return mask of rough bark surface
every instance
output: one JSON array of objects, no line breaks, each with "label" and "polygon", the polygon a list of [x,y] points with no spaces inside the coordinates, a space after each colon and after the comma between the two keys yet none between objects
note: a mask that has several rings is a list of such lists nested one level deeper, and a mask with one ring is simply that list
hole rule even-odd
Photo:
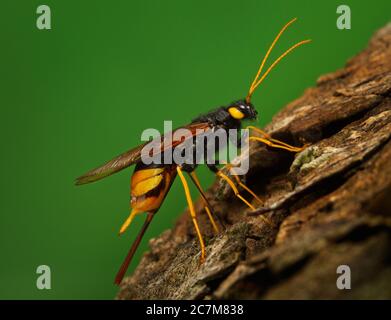
[{"label": "rough bark surface", "polygon": [[[215,236],[200,203],[196,204],[201,228],[204,232],[207,245],[207,260],[203,265],[199,263],[200,251],[187,211],[181,216],[173,229],[150,241],[150,252],[145,253],[135,272],[123,281],[117,299],[312,299],[391,298],[391,55],[391,23],[374,35],[366,49],[347,63],[345,68],[319,78],[316,87],[306,90],[303,96],[286,106],[265,129],[274,137],[295,145],[308,144],[307,148],[296,155],[267,147],[258,143],[251,144],[250,168],[245,182],[265,201],[260,207],[255,200],[252,205],[259,207],[256,215],[252,214],[229,190],[223,183],[217,182],[210,188],[207,195],[216,213],[220,216],[226,228]],[[336,285],[339,265],[349,265],[351,272],[351,290],[339,290]],[[273,225],[265,223],[264,215]],[[243,195],[250,197],[244,190]]]}]

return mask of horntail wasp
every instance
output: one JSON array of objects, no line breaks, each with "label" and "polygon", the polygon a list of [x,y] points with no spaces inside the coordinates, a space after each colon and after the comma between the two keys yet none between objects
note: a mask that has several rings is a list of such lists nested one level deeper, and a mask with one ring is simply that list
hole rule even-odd
[{"label": "horntail wasp", "polygon": [[[183,172],[187,172],[200,193],[203,200],[205,210],[215,232],[220,231],[213,217],[211,208],[194,170],[197,165],[159,164],[145,165],[141,160],[141,154],[144,147],[154,141],[152,140],[122,154],[99,167],[90,171],[76,179],[76,186],[96,181],[113,174],[134,164],[137,165],[131,178],[131,203],[132,211],[120,229],[120,235],[127,229],[136,215],[143,212],[147,214],[146,219],[127,255],[115,279],[115,283],[119,285],[142,238],[154,215],[158,210],[163,202],[177,174],[183,185],[193,224],[200,244],[201,254],[201,264],[205,259],[205,246],[197,220],[196,214],[190,194],[189,187]],[[234,129],[241,129],[241,120],[256,120],[257,112],[251,102],[251,97],[256,89],[275,66],[294,49],[311,41],[306,39],[295,44],[278,57],[262,75],[261,73],[267,59],[278,40],[283,33],[296,19],[296,18],[286,24],[280,31],[270,46],[260,65],[257,73],[244,100],[237,101],[227,106],[221,107],[198,117],[189,124],[183,127],[194,133],[191,139],[196,135],[197,129],[213,132],[217,127],[225,130]],[[237,197],[253,210],[256,208],[240,194],[236,185],[240,186],[260,202],[256,194],[250,189],[235,175],[236,183],[214,164],[208,164],[209,169],[220,178],[225,180],[232,189]],[[259,128],[251,126],[246,128],[259,134],[248,139],[263,143],[271,147],[284,149],[293,152],[300,152],[302,148],[292,146],[272,138]],[[169,152],[186,141],[172,141],[169,147],[162,143],[158,153]]]}]

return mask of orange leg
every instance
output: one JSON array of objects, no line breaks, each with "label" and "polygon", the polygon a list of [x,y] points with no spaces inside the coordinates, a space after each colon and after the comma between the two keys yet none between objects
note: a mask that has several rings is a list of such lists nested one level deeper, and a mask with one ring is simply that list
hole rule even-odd
[{"label": "orange leg", "polygon": [[190,190],[181,168],[177,165],[177,172],[182,182],[188,204],[191,217],[198,237],[201,249],[201,254],[200,261],[202,264],[205,260],[205,245],[200,231],[196,217],[196,213],[194,207],[191,197],[190,192]]},{"label": "orange leg", "polygon": [[[254,191],[253,191],[243,183],[237,175],[232,175],[236,181],[239,186],[240,186],[248,192],[257,200],[260,205],[263,204],[263,201],[256,195]],[[234,165],[230,163],[228,163],[225,166],[229,171]]]},{"label": "orange leg", "polygon": [[[241,196],[234,182],[226,175],[220,171],[219,170],[216,174],[220,177],[226,181],[233,191],[236,197],[237,197],[248,206],[251,210],[255,211],[256,209],[255,207],[244,198]],[[261,216],[264,220],[265,222],[274,227],[273,223],[270,220],[263,216]]]},{"label": "orange leg", "polygon": [[300,152],[306,148],[306,146],[300,147],[295,147],[283,142],[276,139],[274,139],[268,134],[259,128],[252,126],[248,126],[247,129],[253,130],[259,133],[263,137],[250,136],[249,139],[252,140],[258,141],[264,143],[269,146],[276,148],[279,148],[284,149],[288,151],[295,152]]},{"label": "orange leg", "polygon": [[205,194],[202,188],[199,180],[195,172],[194,171],[190,173],[190,176],[195,184],[201,195],[205,205],[205,211],[206,211],[215,233],[219,233],[219,229],[218,226],[214,220],[213,216],[212,215],[210,207],[205,195]]}]

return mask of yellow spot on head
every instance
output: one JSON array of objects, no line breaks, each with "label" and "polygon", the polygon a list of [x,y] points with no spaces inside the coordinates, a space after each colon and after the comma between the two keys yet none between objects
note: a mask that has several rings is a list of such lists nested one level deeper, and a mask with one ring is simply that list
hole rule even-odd
[{"label": "yellow spot on head", "polygon": [[245,115],[244,114],[244,113],[240,111],[240,110],[235,107],[231,107],[227,110],[234,119],[239,119],[237,120],[243,119]]}]

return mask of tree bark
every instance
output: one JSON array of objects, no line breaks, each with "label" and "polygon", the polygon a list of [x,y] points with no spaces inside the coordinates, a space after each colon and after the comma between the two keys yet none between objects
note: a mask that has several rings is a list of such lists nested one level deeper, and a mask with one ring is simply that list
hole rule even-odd
[{"label": "tree bark", "polygon": [[[187,211],[179,218],[174,228],[150,241],[150,252],[145,253],[134,273],[123,281],[117,299],[318,299],[391,298],[391,80],[391,23],[374,35],[366,49],[347,63],[345,68],[319,78],[316,87],[307,89],[302,97],[289,104],[277,114],[265,130],[275,138],[296,145],[309,144],[305,150],[295,155],[285,151],[270,148],[256,142],[250,144],[250,169],[245,182],[261,197],[263,204],[259,206],[255,200],[252,204],[259,207],[255,215],[237,199],[223,182],[218,181],[207,191],[207,197],[226,228],[215,236],[200,201],[196,203],[200,226],[207,242],[207,260],[201,266],[199,246]],[[337,267],[347,265],[351,272],[351,289],[341,290],[337,288]],[[250,196],[242,189],[242,194],[250,200]],[[265,222],[265,216],[272,224]]]}]

